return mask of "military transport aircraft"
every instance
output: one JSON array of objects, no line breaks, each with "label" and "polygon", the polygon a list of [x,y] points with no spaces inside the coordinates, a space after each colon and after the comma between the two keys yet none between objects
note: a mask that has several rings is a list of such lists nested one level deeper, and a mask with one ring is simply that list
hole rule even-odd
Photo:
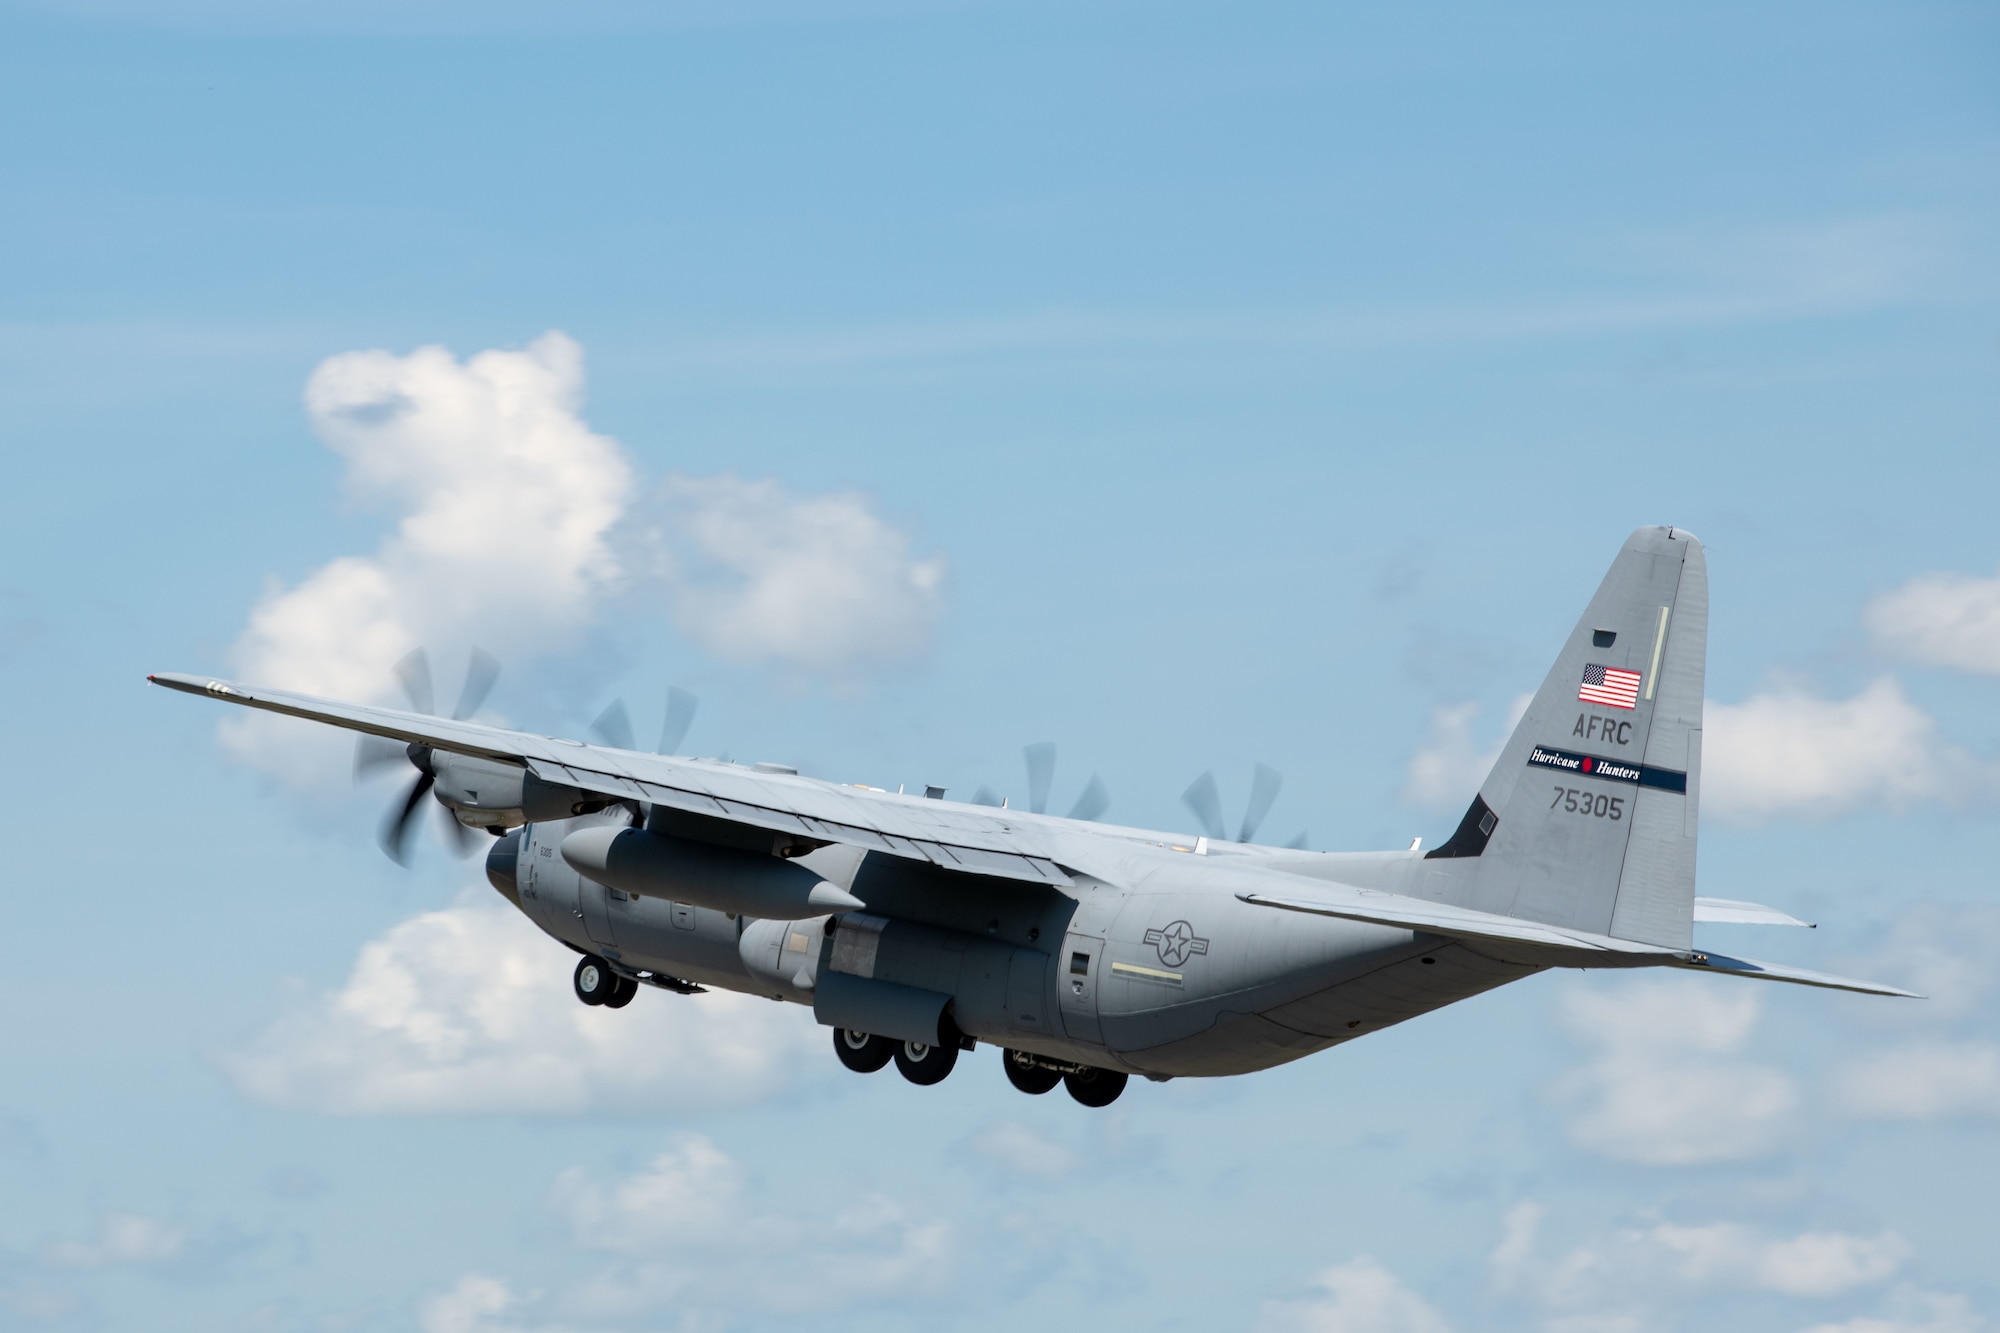
[{"label": "military transport aircraft", "polygon": [[397,743],[420,774],[401,812],[405,825],[428,792],[464,826],[495,834],[485,869],[495,888],[543,930],[580,954],[573,990],[586,1005],[625,1006],[643,985],[686,994],[715,986],[810,1006],[847,1068],[870,1073],[893,1061],[911,1083],[937,1084],[979,1040],[1001,1047],[1008,1080],[1031,1095],[1063,1085],[1083,1105],[1109,1105],[1134,1073],[1156,1080],[1246,1073],[1294,1060],[1549,968],[1670,967],[1896,996],[1906,990],[1697,950],[1695,920],[1804,924],[1773,909],[1694,894],[1708,595],[1703,545],[1683,529],[1651,527],[1630,536],[1456,829],[1435,849],[1332,854],[1130,828],[806,778],[783,766],[671,757],[622,745],[594,745],[428,714],[331,701],[194,675],[149,676],[164,687],[337,726]]}]

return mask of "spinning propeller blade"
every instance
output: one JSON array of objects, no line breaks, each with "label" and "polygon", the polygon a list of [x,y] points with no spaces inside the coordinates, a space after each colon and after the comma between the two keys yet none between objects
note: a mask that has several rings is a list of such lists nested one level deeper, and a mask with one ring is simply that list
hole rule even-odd
[{"label": "spinning propeller blade", "polygon": [[698,698],[689,691],[676,687],[668,689],[666,710],[657,750],[661,755],[672,755],[678,753],[698,709]]},{"label": "spinning propeller blade", "polygon": [[499,675],[499,664],[490,654],[475,646],[470,651],[466,677],[456,706],[451,716],[455,720],[463,721],[471,717],[485,701]]},{"label": "spinning propeller blade", "polygon": [[387,856],[400,865],[408,866],[409,837],[418,809],[436,781],[429,771],[422,771],[398,804],[391,807],[379,833],[378,840]]},{"label": "spinning propeller blade", "polygon": [[[418,770],[418,777],[385,815],[377,838],[385,853],[400,865],[409,864],[410,838],[420,807],[435,785],[430,748],[421,744],[405,745],[369,735],[357,739],[355,763],[356,780],[362,780],[402,759]],[[455,720],[467,720],[482,706],[497,680],[500,666],[490,654],[475,646],[470,650],[466,675],[451,717]],[[435,715],[435,691],[427,652],[419,646],[397,662],[393,670],[414,712]],[[473,831],[460,823],[450,808],[439,806],[447,823],[446,837],[461,857],[471,851],[477,839]]]},{"label": "spinning propeller blade", "polygon": [[636,744],[632,725],[628,711],[622,700],[614,699],[590,725],[589,730],[593,738],[610,747],[623,750],[633,750]]},{"label": "spinning propeller blade", "polygon": [[1217,785],[1212,771],[1201,774],[1182,795],[1183,802],[1195,816],[1203,832],[1212,840],[1221,841],[1226,839],[1226,824],[1223,814]]},{"label": "spinning propeller blade", "polygon": [[1033,813],[1045,813],[1055,768],[1056,748],[1052,741],[1028,745],[1023,752],[1028,774],[1029,808]]},{"label": "spinning propeller blade", "polygon": [[1002,797],[991,788],[982,784],[975,792],[972,798],[972,803],[980,806],[999,807],[1002,803]]},{"label": "spinning propeller blade", "polygon": [[1250,842],[1273,805],[1282,786],[1283,778],[1277,771],[1259,762],[1254,769],[1251,794],[1237,840],[1240,844]]},{"label": "spinning propeller blade", "polygon": [[435,715],[432,679],[427,653],[422,647],[417,647],[397,662],[393,669],[414,712]]},{"label": "spinning propeller blade", "polygon": [[1098,775],[1093,774],[1068,814],[1068,818],[1085,821],[1094,821],[1103,815],[1110,805],[1109,791]]}]

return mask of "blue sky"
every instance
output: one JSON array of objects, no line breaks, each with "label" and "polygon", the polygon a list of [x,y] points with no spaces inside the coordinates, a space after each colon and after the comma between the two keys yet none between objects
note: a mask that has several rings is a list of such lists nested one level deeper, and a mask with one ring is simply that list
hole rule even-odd
[{"label": "blue sky", "polygon": [[[1990,849],[2000,809],[2000,558],[1992,532],[2000,342],[2000,32],[1988,8],[1924,4],[1517,8],[1158,4],[98,4],[0,4],[0,430],[12,503],[0,535],[0,676],[10,699],[8,929],[0,939],[0,1327],[539,1333],[557,1329],[1012,1328],[1035,1322],[1332,1333],[1748,1327],[1850,1333],[1967,1333],[2000,1322],[1991,1177],[2000,1165],[2000,927]],[[1013,1093],[987,1051],[934,1090],[844,1073],[802,1011],[714,996],[584,1012],[566,995],[567,958],[432,843],[400,871],[373,844],[383,788],[352,789],[342,751],[144,687],[147,670],[204,670],[388,697],[387,663],[420,638],[449,682],[476,641],[504,657],[496,717],[575,735],[615,696],[652,732],[669,682],[702,696],[689,746],[857,781],[1023,789],[1021,746],[1059,742],[1058,807],[1100,772],[1120,822],[1183,827],[1179,792],[1211,767],[1236,809],[1260,760],[1287,778],[1266,831],[1333,850],[1441,839],[1626,532],[1664,521],[1706,539],[1713,586],[1701,888],[1819,920],[1814,933],[1703,927],[1712,947],[1913,985],[1913,1004],[1737,983],[1550,974],[1266,1075],[1135,1087],[1108,1113]],[[423,409],[397,434],[364,410],[397,395]]]}]

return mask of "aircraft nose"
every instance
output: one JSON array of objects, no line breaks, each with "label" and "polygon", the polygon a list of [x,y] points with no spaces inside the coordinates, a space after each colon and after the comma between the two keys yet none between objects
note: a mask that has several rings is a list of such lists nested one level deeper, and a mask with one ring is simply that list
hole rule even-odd
[{"label": "aircraft nose", "polygon": [[486,857],[485,869],[488,879],[501,894],[519,906],[518,881],[517,877],[523,830],[517,828],[496,840]]}]

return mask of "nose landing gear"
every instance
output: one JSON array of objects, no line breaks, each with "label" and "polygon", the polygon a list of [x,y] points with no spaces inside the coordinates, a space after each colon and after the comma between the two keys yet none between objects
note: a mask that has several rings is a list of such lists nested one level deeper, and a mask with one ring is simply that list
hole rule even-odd
[{"label": "nose landing gear", "polygon": [[638,983],[613,971],[605,960],[594,955],[587,955],[579,961],[572,979],[576,997],[585,1005],[621,1008],[630,1003],[637,993]]}]

